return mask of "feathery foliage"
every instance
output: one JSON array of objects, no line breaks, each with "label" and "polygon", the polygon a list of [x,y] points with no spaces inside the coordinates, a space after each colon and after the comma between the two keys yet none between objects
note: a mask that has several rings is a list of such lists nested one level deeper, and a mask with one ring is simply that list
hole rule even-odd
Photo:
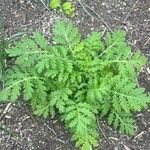
[{"label": "feathery foliage", "polygon": [[104,116],[110,125],[124,133],[133,134],[134,130],[134,121],[132,118],[132,111],[140,111],[150,100],[144,92],[144,88],[137,88],[136,83],[136,75],[141,66],[145,64],[146,60],[139,51],[132,53],[131,48],[125,41],[125,32],[123,31],[117,30],[112,33],[107,33],[104,41],[100,32],[93,32],[84,39],[82,39],[80,33],[77,28],[70,23],[62,21],[57,21],[53,28],[52,32],[53,32],[52,42],[50,45],[43,36],[39,32],[34,32],[32,37],[24,37],[21,41],[15,42],[10,48],[6,49],[8,56],[14,60],[12,66],[7,68],[3,76],[3,80],[5,81],[5,87],[0,93],[0,101],[16,101],[22,91],[24,97],[31,105],[35,114],[47,117],[50,113],[53,117],[57,111],[61,114],[62,120],[66,125],[72,134],[72,139],[76,141],[76,146],[81,148],[83,150],[91,150],[92,147],[97,145],[98,132],[97,128],[96,119],[96,115]]},{"label": "feathery foliage", "polygon": [[6,55],[5,48],[9,47],[8,46],[8,41],[7,41],[3,26],[3,24],[1,22],[0,20],[0,81],[3,73],[3,71],[5,67],[5,61]]}]

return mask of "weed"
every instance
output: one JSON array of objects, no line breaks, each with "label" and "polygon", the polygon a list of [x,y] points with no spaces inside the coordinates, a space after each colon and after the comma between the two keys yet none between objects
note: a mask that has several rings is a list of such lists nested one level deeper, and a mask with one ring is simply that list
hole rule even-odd
[{"label": "weed", "polygon": [[5,82],[5,87],[0,93],[0,101],[15,101],[22,92],[24,96],[24,99],[30,103],[35,114],[47,117],[50,113],[53,117],[58,111],[61,116],[62,120],[65,124],[72,134],[72,139],[76,141],[76,146],[81,148],[83,150],[91,150],[92,146],[97,146],[98,133],[96,119],[97,115],[105,117],[109,124],[118,129],[123,133],[130,134],[134,134],[134,121],[132,117],[132,111],[139,111],[150,102],[150,98],[144,93],[144,89],[136,86],[136,76],[141,66],[145,64],[146,60],[141,54],[139,50],[134,53],[131,53],[131,47],[126,43],[125,36],[125,32],[121,30],[117,30],[111,33],[107,33],[104,42],[102,39],[102,32],[91,32],[86,38],[82,39],[80,33],[77,28],[73,26],[70,22],[57,21],[52,30],[53,34],[52,44],[48,44],[45,38],[38,32],[34,32],[32,37],[25,37],[20,41],[14,41],[13,45],[6,49],[6,52],[9,57],[14,58],[14,62],[11,68],[7,68],[2,77]]}]

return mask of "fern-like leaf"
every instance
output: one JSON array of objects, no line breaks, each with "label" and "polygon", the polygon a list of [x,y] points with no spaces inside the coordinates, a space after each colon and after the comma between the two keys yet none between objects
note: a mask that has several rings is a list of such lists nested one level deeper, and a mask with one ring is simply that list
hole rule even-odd
[{"label": "fern-like leaf", "polygon": [[97,143],[96,137],[98,136],[96,132],[96,127],[94,123],[96,119],[95,118],[95,114],[93,114],[98,112],[92,108],[89,104],[85,103],[77,103],[79,104],[74,104],[66,108],[65,112],[63,116],[63,119],[69,127],[73,133],[73,139],[77,141],[76,146],[82,146],[82,149],[85,150],[90,150],[91,146],[91,144],[94,145],[98,144]]},{"label": "fern-like leaf", "polygon": [[72,25],[72,23],[68,22],[67,24],[63,21],[57,21],[55,25],[54,24],[53,33],[53,41],[57,44],[67,45],[70,49],[71,50],[73,50],[74,46],[76,46],[80,41],[80,34],[77,28]]},{"label": "fern-like leaf", "polygon": [[109,114],[108,121],[109,125],[114,125],[112,126],[116,129],[119,128],[122,133],[125,133],[131,135],[134,133],[134,121],[131,116],[132,115],[124,112],[123,112],[120,114],[119,114],[114,111],[113,111]]}]

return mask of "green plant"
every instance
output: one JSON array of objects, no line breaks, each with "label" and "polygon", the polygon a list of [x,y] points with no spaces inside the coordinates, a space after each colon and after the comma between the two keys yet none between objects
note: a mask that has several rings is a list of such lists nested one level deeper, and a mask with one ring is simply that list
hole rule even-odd
[{"label": "green plant", "polygon": [[76,147],[81,146],[81,150],[90,150],[92,147],[97,145],[97,140],[98,134],[96,120],[96,115],[104,116],[110,125],[120,129],[121,132],[129,134],[133,134],[134,128],[134,121],[132,118],[132,111],[140,111],[150,100],[144,92],[144,89],[136,86],[136,76],[139,69],[146,61],[139,51],[132,53],[131,48],[125,41],[125,32],[123,31],[117,30],[112,33],[107,33],[103,41],[101,32],[93,32],[84,39],[82,39],[79,30],[69,22],[57,21],[54,26],[52,31],[53,33],[52,43],[48,44],[44,37],[38,32],[34,32],[32,37],[27,37],[18,42],[14,42],[14,46],[6,49],[7,54],[14,59],[14,64],[8,68],[3,76],[3,80],[5,81],[5,87],[0,93],[0,101],[15,101],[22,91],[25,100],[30,102],[31,105],[35,114],[46,117],[50,114],[55,116],[55,111],[60,113],[62,120],[66,125],[72,134],[72,139],[76,141]]},{"label": "green plant", "polygon": [[70,16],[74,16],[75,7],[74,6],[72,2],[65,0],[66,1],[60,0],[51,0],[50,3],[50,8],[55,9],[60,9],[61,10],[62,9],[66,14]]},{"label": "green plant", "polygon": [[26,33],[27,32],[19,32],[15,34],[9,38],[7,38],[6,34],[3,28],[4,27],[0,27],[1,32],[0,39],[0,80],[1,80],[2,75],[4,71],[4,69],[6,65],[7,54],[5,50],[6,49],[7,49],[10,43],[13,42],[14,39],[15,41],[16,37],[17,37]]},{"label": "green plant", "polygon": [[4,67],[5,67],[5,59],[6,55],[5,48],[9,47],[8,46],[8,43],[6,37],[6,35],[4,31],[3,23],[0,19],[0,81],[2,76],[2,75]]},{"label": "green plant", "polygon": [[0,79],[1,79],[3,72],[3,70],[5,66],[5,56],[6,58],[5,48],[7,48],[7,39],[6,41],[4,37],[3,37],[1,38],[0,39]]}]

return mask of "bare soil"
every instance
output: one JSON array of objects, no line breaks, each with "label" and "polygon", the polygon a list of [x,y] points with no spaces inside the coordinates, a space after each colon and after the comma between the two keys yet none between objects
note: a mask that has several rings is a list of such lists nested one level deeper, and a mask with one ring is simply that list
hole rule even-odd
[{"label": "bare soil", "polygon": [[[72,20],[80,29],[83,35],[87,35],[92,30],[104,32],[118,28],[126,29],[128,42],[133,46],[133,50],[139,49],[147,56],[148,60],[147,64],[142,68],[137,78],[140,86],[145,87],[147,93],[150,93],[150,37],[150,0],[123,0],[125,1],[117,0],[85,0],[82,5],[76,2],[75,4],[77,8],[76,15],[74,18],[69,18],[61,16],[55,10],[47,10],[42,4],[40,0],[0,0],[0,20],[3,22],[5,31],[9,37],[18,32],[23,31],[31,32],[37,30],[48,36],[51,36],[50,29],[55,19],[60,18]],[[46,119],[33,115],[31,108],[28,104],[21,100],[14,104],[10,103],[0,103],[0,150],[75,150],[74,145],[75,143],[71,141],[70,135],[61,122],[58,114],[54,119],[48,118]],[[130,137],[122,134],[108,126],[104,119],[97,119],[100,126],[99,131],[101,136],[99,140],[99,145],[95,150],[150,150],[150,106],[141,112],[134,113],[134,117],[136,121],[136,131],[134,135]]]}]

